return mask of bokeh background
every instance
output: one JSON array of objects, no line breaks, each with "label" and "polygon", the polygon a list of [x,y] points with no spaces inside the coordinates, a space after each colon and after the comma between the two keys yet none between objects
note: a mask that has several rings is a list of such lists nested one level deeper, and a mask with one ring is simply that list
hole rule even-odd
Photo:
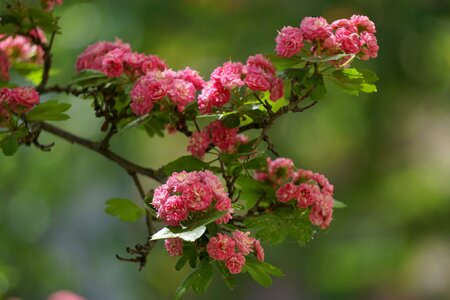
[{"label": "bokeh background", "polygon": [[[64,34],[56,38],[54,67],[62,71],[52,79],[52,83],[64,83],[73,76],[76,56],[89,44],[99,40],[112,40],[118,36],[138,51],[160,55],[174,69],[191,66],[207,78],[214,67],[229,59],[244,61],[251,54],[273,52],[276,31],[285,25],[297,25],[304,16],[325,16],[329,21],[357,14],[367,14],[376,24],[380,51],[377,60],[353,65],[374,69],[379,74],[378,93],[356,97],[345,94],[329,85],[327,98],[306,113],[283,117],[270,132],[281,154],[293,158],[297,166],[316,170],[327,175],[336,187],[336,198],[346,203],[348,208],[336,211],[332,227],[305,247],[292,243],[266,248],[267,260],[283,269],[287,277],[276,278],[271,289],[263,289],[242,274],[235,291],[229,291],[217,276],[206,294],[197,299],[391,299],[450,299],[450,3],[445,0],[310,1],[306,0],[171,0],[108,0],[86,1],[65,0],[65,5],[56,9]],[[24,147],[12,158],[0,157],[0,298],[44,299],[55,290],[69,289],[90,299],[169,299],[186,273],[173,270],[176,260],[169,257],[160,244],[151,253],[147,267],[139,273],[136,265],[117,261],[114,257],[115,253],[124,254],[124,248],[142,241],[145,236],[144,222],[128,225],[103,213],[105,199],[120,196],[140,200],[131,181],[124,171],[103,158],[80,147],[46,135],[43,140],[57,143],[50,154]],[[113,148],[134,161],[156,168],[186,153],[187,139],[180,135],[149,139],[144,132],[136,130],[113,139]],[[71,120],[60,125],[73,132],[91,138],[98,138],[99,121],[94,118],[88,102],[60,95],[53,96],[73,103]],[[156,183],[148,181],[145,186],[151,188]]]}]

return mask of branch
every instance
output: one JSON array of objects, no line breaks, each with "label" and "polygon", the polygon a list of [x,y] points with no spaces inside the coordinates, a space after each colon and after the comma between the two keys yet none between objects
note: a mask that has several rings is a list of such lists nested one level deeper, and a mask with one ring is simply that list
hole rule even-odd
[{"label": "branch", "polygon": [[153,179],[159,182],[164,182],[165,177],[161,170],[155,170],[148,168],[143,167],[133,163],[120,156],[106,148],[102,147],[100,143],[95,142],[77,136],[64,130],[47,123],[43,122],[39,122],[35,124],[42,130],[46,131],[63,139],[71,143],[78,144],[93,151],[98,153],[119,165],[129,173],[136,173],[144,175]]}]

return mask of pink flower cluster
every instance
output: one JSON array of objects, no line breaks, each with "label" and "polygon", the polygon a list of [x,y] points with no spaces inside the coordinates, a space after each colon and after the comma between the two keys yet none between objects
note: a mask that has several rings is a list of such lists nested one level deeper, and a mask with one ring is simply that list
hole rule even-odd
[{"label": "pink flower cluster", "polygon": [[225,215],[216,220],[216,224],[225,223],[232,219],[233,208],[231,206],[231,200],[228,195],[218,177],[211,172],[207,170],[206,171],[182,172],[174,172],[164,184],[155,189],[153,197],[152,204],[158,211],[158,217],[162,219],[170,226],[179,226],[182,221],[188,220],[190,213],[201,212],[207,211],[211,209],[221,211],[228,211]]},{"label": "pink flower cluster", "polygon": [[44,10],[48,11],[52,11],[53,10],[55,6],[64,4],[63,3],[63,0],[41,0],[41,6],[42,6]]},{"label": "pink flower cluster", "polygon": [[245,256],[246,256],[253,252],[256,257],[259,261],[264,261],[264,250],[261,245],[260,241],[250,236],[250,232],[244,232],[237,230],[233,232],[232,237],[222,233],[219,233],[210,239],[207,245],[207,252],[212,259],[220,261],[224,261],[226,266],[231,274],[236,274],[240,273],[246,261]]},{"label": "pink flower cluster", "polygon": [[86,300],[86,298],[72,292],[65,290],[60,290],[48,296],[47,300]]},{"label": "pink flower cluster", "polygon": [[[167,96],[170,101],[177,106],[178,111],[182,112],[188,104],[194,101],[196,96],[196,92],[204,86],[204,81],[198,73],[188,67],[183,70],[176,72],[170,69],[149,72],[137,80],[131,92],[131,109],[138,116],[147,114],[152,111],[155,103]],[[164,104],[161,104],[161,109],[164,109]]]},{"label": "pink flower cluster", "polygon": [[119,38],[115,42],[101,41],[93,44],[89,46],[77,57],[76,68],[78,72],[85,69],[96,70],[104,73],[109,77],[118,77],[124,73],[133,77],[141,76],[152,71],[162,71],[167,68],[166,64],[158,57],[154,55],[146,55],[135,52],[132,51],[130,45],[121,41]]},{"label": "pink flower cluster", "polygon": [[[0,34],[0,50],[4,52],[9,59],[10,62],[15,62],[30,63],[43,64],[43,59],[44,51],[40,46],[33,44],[31,38],[19,35],[5,37],[7,36]],[[44,33],[40,28],[35,28],[28,33],[43,43],[47,41]]]},{"label": "pink flower cluster", "polygon": [[296,171],[292,160],[285,158],[278,158],[272,161],[269,157],[267,160],[267,170],[256,172],[255,176],[257,180],[268,182],[277,188],[276,195],[278,201],[284,203],[294,200],[299,208],[311,208],[309,218],[312,224],[319,226],[324,229],[328,227],[332,221],[333,207],[333,195],[334,187],[324,175],[307,170],[299,169]]},{"label": "pink flower cluster", "polygon": [[374,34],[376,31],[374,23],[366,16],[354,15],[349,19],[339,19],[330,24],[322,17],[305,17],[301,22],[299,27],[285,27],[279,31],[276,41],[276,52],[279,56],[286,57],[290,57],[298,53],[304,47],[304,40],[313,45],[312,50],[315,55],[334,55],[343,53],[356,55],[362,60],[367,60],[370,58],[376,58],[379,48],[376,38]]},{"label": "pink flower cluster", "polygon": [[0,52],[0,81],[7,81],[10,79],[9,74],[9,66],[10,66],[8,57],[1,49]]},{"label": "pink flower cluster", "polygon": [[211,144],[211,143],[219,148],[222,152],[233,153],[238,145],[248,143],[248,138],[244,135],[238,133],[238,128],[229,128],[225,127],[221,121],[217,120],[205,127],[202,131],[193,133],[189,141],[188,150],[193,156],[198,158],[203,159],[206,151]]},{"label": "pink flower cluster", "polygon": [[12,89],[6,88],[0,88],[0,126],[7,126],[11,117],[11,113],[20,114],[26,112],[30,110],[37,105],[40,101],[40,97],[38,92],[32,87],[17,87]]},{"label": "pink flower cluster", "polygon": [[202,114],[210,113],[214,107],[221,107],[228,103],[231,97],[231,90],[245,86],[254,91],[270,91],[270,96],[271,100],[275,101],[283,97],[283,81],[276,77],[275,68],[271,62],[261,54],[257,54],[248,58],[246,66],[239,62],[225,62],[222,66],[215,69],[212,73],[210,78],[200,95],[198,101],[199,109]]}]

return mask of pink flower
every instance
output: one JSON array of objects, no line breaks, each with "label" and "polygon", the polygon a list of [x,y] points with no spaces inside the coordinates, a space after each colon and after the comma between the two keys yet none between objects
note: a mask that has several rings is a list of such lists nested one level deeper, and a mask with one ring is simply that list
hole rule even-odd
[{"label": "pink flower", "polygon": [[153,194],[152,205],[158,210],[164,205],[167,199],[168,197],[169,199],[170,195],[168,191],[168,186],[164,184],[155,189]]},{"label": "pink flower", "polygon": [[178,238],[173,238],[169,239],[166,239],[164,244],[166,249],[170,256],[174,257],[175,256],[182,256],[183,254],[183,243],[182,239]]},{"label": "pink flower", "polygon": [[297,206],[300,207],[305,208],[311,205],[316,202],[318,198],[322,197],[320,190],[318,186],[314,184],[305,183],[301,183],[298,188],[297,190],[298,194],[296,196],[298,203],[297,201]]},{"label": "pink flower", "polygon": [[301,22],[300,26],[304,39],[310,41],[318,39],[324,39],[328,36],[328,32],[331,30],[331,26],[330,26],[325,18],[321,17],[305,17]]},{"label": "pink flower", "polygon": [[245,82],[248,87],[253,90],[260,91],[265,91],[270,90],[271,86],[271,82],[270,80],[271,78],[263,74],[253,73],[249,73],[245,78]]},{"label": "pink flower", "polygon": [[203,159],[205,153],[211,142],[211,140],[208,132],[206,131],[203,131],[199,132],[194,132],[189,141],[188,150],[193,156],[198,158]]},{"label": "pink flower", "polygon": [[293,199],[296,199],[297,195],[298,192],[297,187],[294,183],[290,182],[289,182],[279,188],[276,192],[276,196],[278,201],[284,203],[286,203]]},{"label": "pink flower", "polygon": [[104,57],[102,61],[102,69],[105,74],[109,77],[118,77],[123,74],[124,68],[123,63],[124,51],[123,49],[117,48],[107,53]]},{"label": "pink flower", "polygon": [[10,91],[9,98],[10,96],[10,101],[9,105],[11,109],[17,112],[28,111],[38,104],[39,104],[40,100],[40,96],[38,92],[32,87],[16,87]]},{"label": "pink flower", "polygon": [[63,0],[41,0],[41,4],[44,10],[48,11],[52,11],[54,8],[54,6],[61,5],[63,4]]},{"label": "pink flower", "polygon": [[357,33],[358,33],[358,30],[354,23],[351,20],[347,19],[338,19],[331,24],[332,28],[335,29],[344,28],[352,32]]},{"label": "pink flower", "polygon": [[329,195],[324,195],[317,200],[316,200],[312,206],[309,217],[311,223],[324,229],[326,229],[330,224],[332,220],[333,210],[333,198]]},{"label": "pink flower", "polygon": [[219,233],[218,232],[217,236],[211,238],[207,245],[207,251],[210,257],[215,260],[220,260],[224,261],[231,257],[234,253],[236,242],[232,238],[225,234]]},{"label": "pink flower", "polygon": [[231,274],[238,274],[241,272],[242,268],[245,263],[245,256],[240,253],[236,253],[231,256],[231,257],[227,259],[225,264]]},{"label": "pink flower", "polygon": [[230,99],[230,91],[222,86],[221,84],[214,80],[210,80],[206,85],[201,92],[198,98],[198,103],[201,114],[205,114],[210,113],[213,107],[220,107],[226,104]]},{"label": "pink flower", "polygon": [[159,57],[155,55],[150,55],[143,57],[142,66],[142,72],[145,74],[150,72],[159,71],[163,71],[168,68],[167,67],[167,66],[163,60]]},{"label": "pink flower", "polygon": [[145,76],[141,77],[135,84],[131,92],[131,107],[134,113],[139,116],[147,114],[151,111],[153,107],[153,103],[159,100],[164,97],[167,93],[167,83],[163,80],[157,80],[152,72]]},{"label": "pink flower", "polygon": [[224,215],[216,220],[215,223],[218,224],[226,224],[233,218],[232,214],[234,213],[234,209],[232,208],[230,208],[228,212]]},{"label": "pink flower", "polygon": [[273,83],[270,92],[270,100],[275,101],[279,100],[280,99],[284,96],[284,83],[282,79],[280,78],[276,78]]},{"label": "pink flower", "polygon": [[186,204],[190,210],[195,211],[200,211],[205,210],[211,205],[213,197],[212,187],[203,183],[197,182],[192,184],[189,188],[185,190],[182,196]]},{"label": "pink flower", "polygon": [[250,232],[243,233],[242,231],[236,230],[233,233],[233,237],[236,243],[236,245],[239,250],[243,255],[247,255],[253,251],[254,246],[255,238],[250,237]]},{"label": "pink flower", "polygon": [[280,184],[280,183],[291,178],[294,172],[294,164],[292,160],[287,158],[278,158],[272,161],[270,158],[267,158],[269,179],[274,183]]},{"label": "pink flower", "polygon": [[266,58],[261,54],[257,54],[253,56],[251,56],[247,59],[247,63],[245,67],[244,73],[264,73],[272,75],[275,75],[276,71],[276,70],[272,63]]},{"label": "pink flower", "polygon": [[241,78],[242,77],[243,67],[242,63],[238,62],[234,63],[230,61],[229,62],[225,62],[223,66],[215,69],[211,75],[211,80],[215,80],[221,84],[224,88],[231,89],[245,85]]},{"label": "pink flower", "polygon": [[355,54],[359,52],[360,51],[361,43],[360,39],[358,34],[347,29],[343,28],[338,28],[340,29],[337,29],[335,34],[336,38],[336,42],[341,44],[341,49],[346,53],[351,54]]},{"label": "pink flower", "polygon": [[354,25],[355,26],[358,28],[359,32],[364,31],[366,31],[370,33],[375,33],[376,31],[375,25],[367,16],[359,15],[353,15],[350,20]]},{"label": "pink flower", "polygon": [[167,92],[173,102],[177,105],[178,111],[182,112],[185,108],[185,106],[195,100],[195,93],[196,91],[194,85],[190,82],[179,79],[175,79],[170,82],[168,91]]},{"label": "pink flower", "polygon": [[84,297],[80,296],[69,291],[64,290],[60,290],[48,296],[47,300],[86,300]]},{"label": "pink flower", "polygon": [[259,240],[255,240],[254,243],[255,254],[257,259],[262,262],[264,259],[265,255],[264,250],[261,245]]},{"label": "pink flower", "polygon": [[170,226],[179,226],[180,222],[186,220],[188,217],[189,212],[187,207],[181,196],[178,196],[170,196],[158,212],[159,216]]},{"label": "pink flower", "polygon": [[177,78],[182,79],[193,84],[196,90],[201,90],[207,84],[199,74],[198,71],[192,70],[191,68],[187,67],[185,69],[177,72]]},{"label": "pink flower", "polygon": [[238,128],[229,128],[225,127],[221,121],[217,120],[209,124],[207,128],[210,134],[213,144],[217,146],[223,151],[228,152],[226,151],[231,151],[234,147],[237,141],[236,137],[238,132]]},{"label": "pink flower", "polygon": [[122,49],[126,53],[130,53],[131,49],[129,44],[124,44],[120,39],[116,39],[116,41],[114,42],[101,41],[93,44],[87,47],[78,57],[76,63],[76,69],[79,73],[81,70],[88,69],[95,70],[103,72],[103,59],[107,53],[115,49]]},{"label": "pink flower", "polygon": [[8,58],[4,51],[0,50],[0,80],[3,81],[9,81],[10,77],[9,76],[9,66],[10,66]]},{"label": "pink flower", "polygon": [[279,31],[278,35],[275,40],[276,42],[276,46],[275,50],[278,55],[284,57],[290,57],[294,55],[300,51],[304,45],[303,42],[303,37],[300,28],[296,28],[290,26],[284,27]]},{"label": "pink flower", "polygon": [[[30,63],[43,64],[43,56],[44,52],[42,47],[35,45],[29,37],[22,36],[18,35],[5,37],[7,36],[0,34],[0,50],[4,52],[9,59],[10,62],[19,62]],[[30,30],[29,34],[44,43],[46,43],[46,38],[44,32],[39,28],[35,28]]]},{"label": "pink flower", "polygon": [[362,54],[360,58],[362,60],[367,60],[370,58],[376,58],[379,48],[377,41],[377,40],[374,34],[365,31],[361,33],[362,48],[361,46],[361,48]]}]

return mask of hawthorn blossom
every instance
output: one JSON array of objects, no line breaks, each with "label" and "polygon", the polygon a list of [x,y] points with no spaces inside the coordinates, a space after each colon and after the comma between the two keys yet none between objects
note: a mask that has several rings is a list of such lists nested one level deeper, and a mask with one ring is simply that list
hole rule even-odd
[{"label": "hawthorn blossom", "polygon": [[183,254],[183,240],[179,238],[172,238],[170,239],[166,239],[164,243],[166,249],[170,256],[174,257],[175,256],[182,256]]},{"label": "hawthorn blossom", "polygon": [[240,253],[234,253],[231,257],[226,260],[225,264],[231,274],[238,274],[241,272],[242,268],[246,261],[244,255]]},{"label": "hawthorn blossom", "polygon": [[302,32],[300,28],[296,28],[289,26],[282,28],[279,32],[276,38],[276,46],[275,50],[278,55],[284,57],[290,57],[294,55],[300,51],[304,47],[303,41],[303,37]]},{"label": "hawthorn blossom", "polygon": [[259,240],[255,240],[254,242],[254,246],[256,257],[259,261],[263,262],[265,257],[265,255],[263,247],[261,245]]},{"label": "hawthorn blossom", "polygon": [[41,4],[44,10],[48,11],[52,11],[54,8],[54,6],[62,5],[63,4],[63,0],[41,0]]},{"label": "hawthorn blossom", "polygon": [[244,232],[237,230],[232,233],[234,241],[235,239],[236,245],[239,250],[243,255],[247,255],[252,252],[254,247],[255,238],[249,236],[251,232]]},{"label": "hawthorn blossom", "polygon": [[226,260],[233,256],[236,243],[232,238],[225,234],[219,233],[218,232],[217,236],[212,237],[209,241],[207,245],[207,251],[210,257],[215,260],[225,261]]},{"label": "hawthorn blossom", "polygon": [[309,217],[311,223],[325,229],[329,226],[332,220],[333,210],[333,198],[329,195],[322,195],[312,206]]},{"label": "hawthorn blossom", "polygon": [[330,32],[331,27],[328,23],[326,19],[322,17],[306,17],[301,21],[300,28],[304,39],[310,41],[317,39],[325,39],[328,35],[329,30]]},{"label": "hawthorn blossom", "polygon": [[293,199],[296,199],[298,192],[297,186],[293,183],[289,182],[284,185],[278,188],[276,192],[276,196],[278,201],[284,203],[286,203]]},{"label": "hawthorn blossom", "polygon": [[194,132],[190,138],[189,140],[188,151],[195,157],[200,158],[198,159],[203,159],[205,153],[211,142],[211,140],[210,135],[208,131],[202,131],[198,132]]},{"label": "hawthorn blossom", "polygon": [[87,299],[83,297],[72,292],[65,290],[60,290],[48,296],[47,300],[85,300]]},{"label": "hawthorn blossom", "polygon": [[76,63],[76,68],[77,72],[87,69],[95,70],[103,72],[103,60],[108,53],[113,50],[117,49],[121,49],[125,53],[131,53],[131,48],[129,44],[123,43],[120,39],[116,39],[116,41],[114,42],[103,41],[97,42],[87,47],[78,57]]}]

